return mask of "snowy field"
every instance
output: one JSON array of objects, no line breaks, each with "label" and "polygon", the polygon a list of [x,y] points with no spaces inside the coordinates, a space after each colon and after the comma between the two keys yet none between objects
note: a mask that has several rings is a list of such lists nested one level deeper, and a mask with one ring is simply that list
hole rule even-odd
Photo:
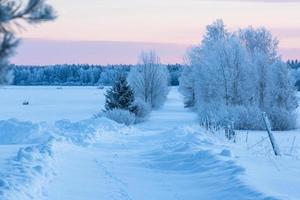
[{"label": "snowy field", "polygon": [[[5,87],[0,87],[0,107],[1,111],[0,120],[4,120],[14,118],[24,121],[28,121],[38,122],[45,121],[49,124],[61,119],[68,119],[74,121],[90,118],[94,114],[100,111],[103,107],[104,103],[103,90],[96,89],[96,87],[42,87],[44,86],[37,87],[25,86],[27,87],[13,86],[9,86]],[[31,105],[25,106],[21,105],[24,101],[28,101]]]},{"label": "snowy field", "polygon": [[[226,199],[230,200],[237,199],[269,199],[300,200],[300,130],[274,133],[282,153],[281,157],[273,156],[266,132],[260,131],[238,131],[236,145],[227,141],[218,133],[214,135],[199,127],[195,114],[183,108],[182,96],[173,87],[165,105],[161,110],[153,111],[146,122],[130,127],[117,124],[107,119],[93,117],[103,108],[104,100],[103,90],[92,87],[1,87],[0,95],[0,200],[25,200],[29,199],[44,200],[113,200],[188,200],[211,199],[215,200]],[[23,101],[28,101],[30,105],[22,105]]]}]

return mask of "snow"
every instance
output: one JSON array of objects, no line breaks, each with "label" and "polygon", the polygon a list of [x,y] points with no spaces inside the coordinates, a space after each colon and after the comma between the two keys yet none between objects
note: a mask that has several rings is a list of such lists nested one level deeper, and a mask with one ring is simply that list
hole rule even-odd
[{"label": "snow", "polygon": [[52,156],[52,152],[54,143],[54,139],[50,138],[47,142],[37,145],[22,147],[18,150],[17,154],[11,158],[6,160],[6,165],[2,168],[4,169],[0,175],[0,199],[2,200],[10,199],[14,200],[23,199],[40,199],[43,195],[43,188],[46,183],[51,180],[51,178],[54,172],[53,172],[51,164]]},{"label": "snow", "polygon": [[27,144],[41,142],[45,141],[50,135],[51,134],[47,131],[47,127],[44,127],[44,124],[35,124],[31,122],[21,122],[17,120],[11,119],[9,120],[0,120],[0,144]]},{"label": "snow", "polygon": [[[236,161],[246,168],[245,175],[241,178],[250,185],[266,193],[281,198],[279,199],[298,200],[300,196],[299,184],[300,166],[299,142],[300,144],[299,130],[293,130],[295,131],[273,132],[283,156],[275,157],[268,137],[267,132],[259,131],[249,131],[248,136],[248,140],[246,143],[247,131],[239,131],[238,134],[237,144],[231,147],[236,155]],[[267,138],[261,142],[262,138]],[[294,137],[296,142],[293,144]]]},{"label": "snow", "polygon": [[[0,89],[0,111],[0,200],[17,200],[21,199],[56,200],[67,199],[74,200],[123,199],[143,199],[147,200],[170,199],[231,199],[299,199],[300,195],[298,190],[300,170],[299,151],[299,130],[284,132],[273,132],[283,156],[275,157],[270,150],[270,144],[268,140],[255,144],[263,137],[267,136],[266,132],[250,131],[246,143],[247,131],[238,132],[237,144],[226,141],[221,133],[214,134],[201,128],[198,124],[196,114],[183,108],[183,101],[176,88],[172,88],[164,107],[151,113],[147,121],[130,127],[118,124],[105,118],[95,118],[94,115],[101,110],[104,103],[103,91],[92,87],[65,87],[61,90],[51,87],[8,87]],[[27,106],[21,105],[25,98],[31,103]],[[291,145],[295,136],[295,145]]]},{"label": "snow", "polygon": [[[65,119],[76,121],[87,119],[96,114],[103,108],[104,102],[104,90],[100,90],[95,87],[57,87],[35,86],[6,86],[4,87],[0,87],[0,109],[1,111],[0,120],[5,120],[15,118],[21,121],[27,121],[38,122],[45,121],[48,123],[53,123],[58,120]],[[21,105],[25,101],[29,101],[29,105]]]}]

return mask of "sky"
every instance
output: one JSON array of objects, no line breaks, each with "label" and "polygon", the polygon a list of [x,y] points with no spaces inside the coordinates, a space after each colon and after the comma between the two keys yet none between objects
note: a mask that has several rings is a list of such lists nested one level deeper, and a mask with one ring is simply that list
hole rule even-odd
[{"label": "sky", "polygon": [[[263,26],[269,29],[280,41],[280,50],[284,58],[300,58],[300,0],[191,0],[74,0],[70,1],[64,0],[48,0],[47,2],[55,7],[59,16],[57,21],[29,28],[20,34],[25,39],[14,60],[18,64],[39,64],[72,63],[114,64],[119,62],[128,63],[136,62],[137,55],[140,51],[153,49],[160,53],[163,62],[173,63],[182,62],[186,48],[192,45],[200,43],[206,26],[217,19],[223,19],[229,30],[234,30],[250,26],[258,27]],[[39,59],[32,59],[34,54],[39,54]],[[59,56],[55,55],[57,49],[61,49]]]}]

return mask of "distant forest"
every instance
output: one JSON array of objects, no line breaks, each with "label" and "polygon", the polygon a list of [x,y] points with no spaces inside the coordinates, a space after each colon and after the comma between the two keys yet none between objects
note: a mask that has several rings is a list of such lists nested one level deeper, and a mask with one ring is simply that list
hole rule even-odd
[{"label": "distant forest", "polygon": [[[39,66],[33,66],[11,65],[9,70],[12,78],[11,85],[44,85],[67,86],[95,86],[99,85],[110,86],[114,83],[117,76],[121,73],[127,75],[129,72],[131,67],[135,65],[93,65],[83,64],[79,65],[75,64],[70,65],[68,64],[61,65]],[[170,73],[170,86],[179,86],[179,79],[184,65],[178,64],[171,64],[165,65]],[[287,64],[291,70],[292,75],[294,79],[296,88],[300,91],[300,60],[288,60]]]},{"label": "distant forest", "polygon": [[[13,85],[45,85],[68,86],[95,86],[99,85],[110,86],[114,83],[119,74],[123,74],[127,75],[129,72],[131,67],[134,67],[134,65],[108,65],[104,66],[98,65],[89,65],[85,64],[79,65],[69,65],[65,64],[65,65],[38,66],[29,66],[11,65],[9,70],[12,78],[11,83]],[[179,79],[183,66],[179,64],[174,64],[172,65],[165,65],[170,73],[170,85],[175,86],[179,85]]]}]

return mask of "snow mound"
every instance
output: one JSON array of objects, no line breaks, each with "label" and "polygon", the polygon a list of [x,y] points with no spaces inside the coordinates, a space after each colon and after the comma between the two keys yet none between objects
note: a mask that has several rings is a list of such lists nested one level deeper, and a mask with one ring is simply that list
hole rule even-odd
[{"label": "snow mound", "polygon": [[4,120],[0,121],[0,145],[9,144],[28,144],[44,142],[48,139],[51,134],[44,128],[45,124],[41,123],[39,124],[35,124],[31,122],[21,122],[17,120],[13,119],[9,119],[11,120]]},{"label": "snow mound", "polygon": [[120,136],[125,135],[130,133],[133,128],[117,123],[104,117],[98,118],[93,118],[77,122],[72,122],[68,120],[61,120],[56,122],[55,125],[56,133],[60,136],[62,136],[68,140],[79,145],[85,145],[92,144],[98,141],[116,140]]},{"label": "snow mound", "polygon": [[[190,127],[181,127],[170,131],[161,133],[157,135],[152,136],[153,143],[153,149],[145,153],[140,157],[143,162],[143,166],[149,169],[154,169],[164,174],[169,174],[173,176],[177,176],[179,175],[191,177],[196,180],[200,191],[208,194],[202,195],[211,197],[208,199],[266,199],[270,200],[276,198],[266,197],[263,193],[258,192],[242,182],[239,177],[244,174],[245,170],[230,159],[224,159],[224,157],[230,157],[231,152],[225,149],[221,152],[215,152],[216,148],[224,148],[223,146],[219,147],[216,146],[217,142],[212,142],[218,140],[213,134],[206,133],[198,128],[198,131]],[[163,139],[163,142],[159,145],[154,146],[158,142],[154,142]]]},{"label": "snow mound", "polygon": [[26,147],[20,149],[17,155],[12,159],[8,161],[8,168],[4,174],[0,173],[0,199],[7,200],[21,200],[40,199],[43,195],[43,187],[50,181],[53,174],[52,166],[53,164],[53,151],[56,140],[51,137],[44,143],[37,145],[30,146]]},{"label": "snow mound", "polygon": [[47,141],[50,137],[55,135],[63,137],[78,144],[91,143],[94,141],[98,141],[99,137],[103,137],[110,134],[116,135],[121,133],[126,134],[131,128],[124,125],[119,124],[113,121],[103,117],[99,118],[93,118],[76,122],[72,122],[69,120],[62,120],[55,122],[55,126],[51,127],[44,123],[22,122],[15,119],[5,120],[0,120],[0,145],[23,144],[34,144],[43,143]]}]

